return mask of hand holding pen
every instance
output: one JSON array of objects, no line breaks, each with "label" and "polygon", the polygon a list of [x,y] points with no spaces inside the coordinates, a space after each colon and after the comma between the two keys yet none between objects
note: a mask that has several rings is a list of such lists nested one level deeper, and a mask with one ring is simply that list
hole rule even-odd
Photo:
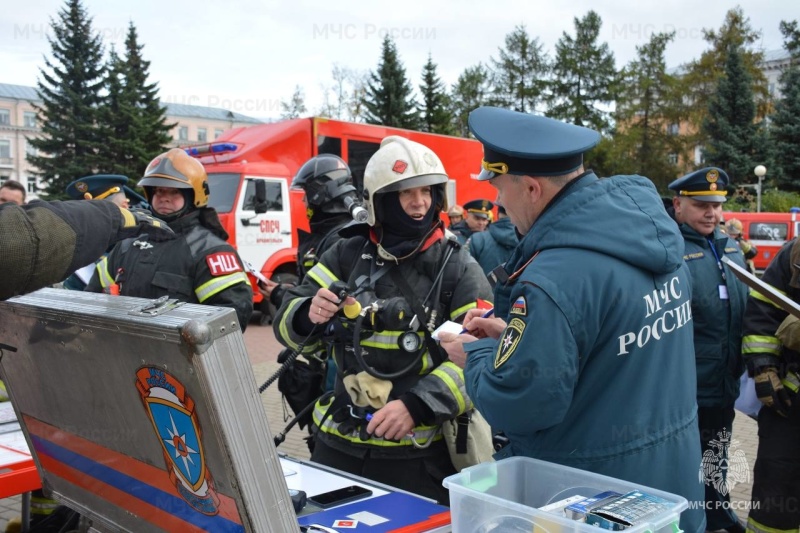
[{"label": "hand holding pen", "polygon": [[[475,318],[467,314],[465,317],[464,322],[465,326],[460,333],[461,334],[469,333],[469,329],[466,326],[467,321],[470,321]],[[494,312],[494,308],[491,308],[479,316],[479,318],[488,318],[492,316]]]},{"label": "hand holding pen", "polygon": [[483,309],[472,309],[467,312],[463,321],[463,330],[460,334],[468,334],[480,339],[489,337],[499,339],[506,327],[506,322],[499,318],[493,317],[494,309],[487,310]]}]

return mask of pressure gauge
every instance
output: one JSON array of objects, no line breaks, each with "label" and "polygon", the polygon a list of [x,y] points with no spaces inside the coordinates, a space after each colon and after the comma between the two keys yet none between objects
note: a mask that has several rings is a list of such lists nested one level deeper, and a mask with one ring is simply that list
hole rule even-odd
[{"label": "pressure gauge", "polygon": [[412,353],[418,351],[421,345],[421,340],[419,336],[416,332],[406,332],[400,336],[399,341],[399,347],[403,350],[407,352]]}]

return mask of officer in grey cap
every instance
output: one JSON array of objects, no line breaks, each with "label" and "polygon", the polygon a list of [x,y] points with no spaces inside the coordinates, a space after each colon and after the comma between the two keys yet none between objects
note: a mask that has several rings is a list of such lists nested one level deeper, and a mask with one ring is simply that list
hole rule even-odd
[{"label": "officer in grey cap", "polygon": [[[469,311],[463,323],[468,333],[461,335],[441,334],[441,345],[454,363],[464,368],[467,393],[492,427],[505,433],[510,443],[494,457],[529,456],[606,475],[680,495],[694,502],[704,497],[697,473],[701,463],[699,434],[697,426],[691,315],[691,284],[683,256],[683,241],[651,181],[641,176],[617,176],[603,180],[583,168],[583,155],[600,141],[600,135],[592,130],[544,117],[484,106],[469,114],[469,128],[485,149],[480,180],[488,180],[497,190],[496,204],[504,207],[521,238],[495,288],[495,318],[482,318],[479,311]],[[680,528],[690,533],[705,531],[703,509],[688,509],[681,514]]]},{"label": "officer in grey cap", "polygon": [[692,316],[697,374],[698,421],[704,462],[701,472],[705,483],[705,510],[708,531],[726,530],[730,533],[744,533],[744,528],[731,508],[729,491],[720,484],[734,480],[735,469],[721,468],[720,463],[735,459],[728,457],[728,446],[720,446],[721,439],[730,439],[735,415],[734,404],[739,394],[740,377],[744,370],[742,355],[742,327],[747,298],[747,287],[734,274],[730,267],[720,260],[725,257],[745,269],[744,257],[736,242],[722,231],[719,224],[722,219],[722,205],[726,200],[729,179],[724,170],[713,166],[694,171],[672,182],[669,187],[675,194],[672,211],[685,241],[684,257],[691,273],[693,287]]}]

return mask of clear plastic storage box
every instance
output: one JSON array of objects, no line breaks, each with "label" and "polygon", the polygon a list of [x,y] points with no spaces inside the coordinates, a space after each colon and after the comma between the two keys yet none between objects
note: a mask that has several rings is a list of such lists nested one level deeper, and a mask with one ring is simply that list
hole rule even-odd
[{"label": "clear plastic storage box", "polygon": [[513,457],[494,462],[488,462],[465,469],[458,474],[447,477],[443,483],[450,491],[452,525],[454,533],[601,533],[605,530],[567,516],[568,512],[548,511],[539,508],[576,496],[590,497],[609,491],[625,494],[637,490],[665,501],[662,510],[625,529],[624,533],[672,533],[680,531],[678,524],[681,512],[689,507],[687,500],[680,496],[606,476],[526,457]]}]

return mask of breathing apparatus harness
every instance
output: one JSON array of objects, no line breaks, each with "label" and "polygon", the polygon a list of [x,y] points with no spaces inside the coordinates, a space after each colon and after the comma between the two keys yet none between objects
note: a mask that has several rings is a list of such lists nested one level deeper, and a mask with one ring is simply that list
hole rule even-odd
[{"label": "breathing apparatus harness", "polygon": [[[403,295],[385,299],[378,299],[364,307],[358,303],[344,307],[342,316],[338,313],[327,323],[314,325],[311,331],[286,358],[279,369],[258,388],[261,393],[284,374],[298,357],[307,343],[317,333],[320,326],[325,326],[328,334],[338,331],[338,339],[341,344],[341,332],[349,330],[344,325],[352,325],[352,352],[359,366],[372,377],[384,380],[394,380],[411,374],[425,352],[420,343],[418,331],[422,330],[427,348],[436,366],[442,362],[440,349],[431,336],[432,331],[437,327],[439,318],[438,306],[440,302],[448,306],[454,291],[454,287],[445,287],[446,283],[456,284],[459,272],[444,275],[448,265],[456,267],[460,264],[450,262],[452,255],[461,245],[454,239],[445,239],[446,248],[431,287],[421,303],[409,284],[394,263],[375,263],[379,268],[368,276],[364,275],[356,279],[356,289],[350,289],[344,281],[336,281],[327,288],[337,295],[339,303],[349,296],[355,297],[374,288],[376,281],[388,273]],[[408,365],[395,372],[382,372],[372,367],[365,361],[360,337],[365,334],[365,319],[371,331],[397,331],[408,330],[399,340],[401,349],[416,355]],[[326,418],[342,411],[353,418],[367,420],[368,411],[351,405],[346,393],[336,396],[319,425],[323,424]],[[274,439],[276,447],[282,443],[290,429],[319,402],[324,401],[335,394],[332,390],[315,399],[300,411]],[[337,361],[336,350],[331,350],[331,356],[335,361],[339,379],[343,378],[344,361]],[[411,438],[417,448],[427,447],[432,441],[419,445]],[[362,427],[361,439],[366,441],[369,437]],[[360,258],[361,254],[354,251],[353,257]]]}]

